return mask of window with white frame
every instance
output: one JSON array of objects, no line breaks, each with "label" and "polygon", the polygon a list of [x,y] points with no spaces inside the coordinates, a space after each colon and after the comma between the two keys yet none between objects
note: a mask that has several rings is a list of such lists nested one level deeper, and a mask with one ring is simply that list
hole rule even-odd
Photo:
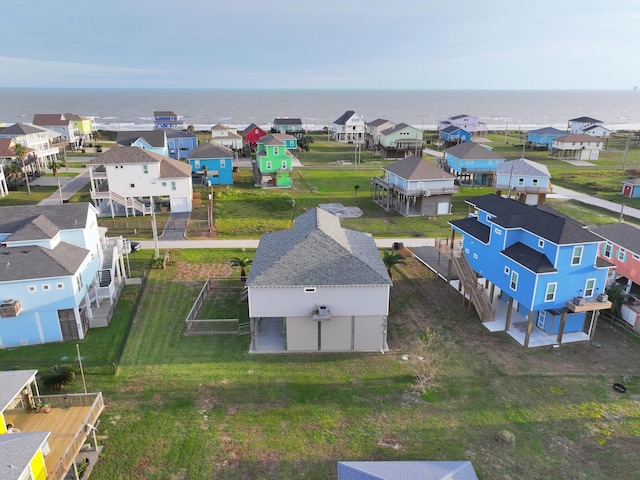
[{"label": "window with white frame", "polygon": [[42,290],[45,291],[50,291],[50,285],[48,284],[42,284]]},{"label": "window with white frame", "polygon": [[552,282],[547,284],[547,286],[545,296],[545,302],[551,302],[555,300],[556,293],[557,289],[557,282]]},{"label": "window with white frame", "polygon": [[175,191],[176,189],[176,183],[177,182],[173,181],[171,183],[171,190]]},{"label": "window with white frame", "polygon": [[144,174],[148,174],[148,165],[144,164],[146,165],[143,165],[143,172]]},{"label": "window with white frame", "polygon": [[133,183],[131,183],[130,186],[130,188],[135,188],[135,184]]},{"label": "window with white frame", "polygon": [[200,160],[194,160],[194,168],[199,169],[200,167]]},{"label": "window with white frame", "polygon": [[617,253],[617,256],[618,260],[625,262],[626,260],[626,249],[622,248],[620,248]]},{"label": "window with white frame", "polygon": [[524,184],[524,178],[519,178],[518,180],[518,184],[519,186],[523,186]]},{"label": "window with white frame", "polygon": [[538,185],[538,180],[537,178],[533,178],[532,181],[532,186],[537,187]]},{"label": "window with white frame", "polygon": [[29,285],[27,288],[29,293],[32,293],[37,291],[37,290],[36,286],[32,285]]},{"label": "window with white frame", "polygon": [[316,293],[316,287],[304,287],[304,293]]},{"label": "window with white frame", "polygon": [[82,275],[80,273],[76,278],[76,284],[79,292],[80,291],[81,291],[83,287]]},{"label": "window with white frame", "polygon": [[271,170],[272,166],[272,162],[271,161],[267,161],[265,167],[267,170]]},{"label": "window with white frame", "polygon": [[538,246],[539,248],[543,248],[545,244],[544,240],[540,239],[538,241]]},{"label": "window with white frame", "polygon": [[609,242],[607,242],[603,245],[603,249],[602,252],[605,257],[610,258],[612,257],[613,251],[613,244]]},{"label": "window with white frame", "polygon": [[225,168],[226,162],[226,160],[225,159],[221,159],[220,162],[220,168]]},{"label": "window with white frame", "polygon": [[518,280],[519,276],[517,272],[516,271],[512,271],[511,273],[510,284],[510,288],[515,291],[516,289],[517,291]]},{"label": "window with white frame", "polygon": [[57,289],[60,290],[64,289],[64,284],[62,283],[57,283],[56,286]]},{"label": "window with white frame", "polygon": [[275,156],[279,155],[279,147],[274,147],[274,150],[273,151]]},{"label": "window with white frame", "polygon": [[583,246],[574,246],[572,254],[571,263],[571,265],[580,265],[583,251]]},{"label": "window with white frame", "polygon": [[497,235],[501,235],[502,233],[501,229],[497,228],[494,228],[494,233],[499,234]]},{"label": "window with white frame", "polygon": [[510,268],[507,266],[505,266],[504,269],[504,273],[508,275],[510,272]]},{"label": "window with white frame", "polygon": [[594,293],[595,283],[596,285],[596,279],[587,279],[585,283],[584,294],[583,296],[586,298],[588,297],[592,297]]},{"label": "window with white frame", "polygon": [[285,160],[283,160],[281,164],[281,168],[284,169],[288,168],[287,167],[287,161]]}]

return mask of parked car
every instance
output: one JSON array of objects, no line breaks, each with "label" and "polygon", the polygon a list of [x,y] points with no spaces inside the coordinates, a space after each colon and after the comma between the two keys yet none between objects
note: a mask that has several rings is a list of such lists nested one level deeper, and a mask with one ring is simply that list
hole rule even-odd
[{"label": "parked car", "polygon": [[132,241],[130,243],[132,252],[135,252],[141,249],[141,244],[140,242]]}]

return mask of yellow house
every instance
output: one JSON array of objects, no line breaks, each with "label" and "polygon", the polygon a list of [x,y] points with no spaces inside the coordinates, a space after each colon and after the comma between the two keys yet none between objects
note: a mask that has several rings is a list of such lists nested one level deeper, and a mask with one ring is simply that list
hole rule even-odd
[{"label": "yellow house", "polygon": [[85,142],[92,140],[92,135],[94,130],[93,120],[90,118],[71,113],[65,113],[64,115],[66,119],[70,120],[73,127],[76,133],[80,140],[80,146],[84,146]]},{"label": "yellow house", "polygon": [[[58,395],[40,395],[36,379],[37,370],[0,371],[0,465],[0,480],[63,480],[68,474],[77,480],[79,476],[77,465],[77,458],[87,456],[91,450],[97,456],[102,447],[98,447],[95,435],[95,426],[104,406],[101,392]],[[47,404],[48,413],[36,413],[35,407],[41,404]],[[90,450],[81,450],[87,442],[94,443]],[[8,431],[7,424],[11,424],[18,430]]]}]

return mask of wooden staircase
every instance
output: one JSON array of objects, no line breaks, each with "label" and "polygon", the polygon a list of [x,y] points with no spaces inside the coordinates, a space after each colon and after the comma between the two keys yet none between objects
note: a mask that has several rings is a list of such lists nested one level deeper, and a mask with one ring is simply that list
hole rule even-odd
[{"label": "wooden staircase", "polygon": [[470,300],[473,305],[481,321],[486,322],[493,321],[495,317],[495,312],[491,300],[482,286],[478,285],[475,273],[469,264],[465,256],[463,254],[459,255],[453,255],[452,259],[454,267],[464,289],[463,293],[468,293]]}]

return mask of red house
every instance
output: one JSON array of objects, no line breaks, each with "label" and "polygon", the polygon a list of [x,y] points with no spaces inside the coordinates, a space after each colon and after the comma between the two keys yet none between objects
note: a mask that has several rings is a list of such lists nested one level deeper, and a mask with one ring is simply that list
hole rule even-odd
[{"label": "red house", "polygon": [[242,136],[245,143],[250,145],[251,150],[255,150],[257,141],[261,138],[266,135],[265,131],[254,123],[253,122],[242,131]]},{"label": "red house", "polygon": [[640,285],[640,230],[628,224],[621,223],[604,226],[591,230],[605,240],[600,248],[599,257],[615,265],[615,276],[612,280],[616,281],[626,286],[626,292],[637,291],[637,285]]}]

